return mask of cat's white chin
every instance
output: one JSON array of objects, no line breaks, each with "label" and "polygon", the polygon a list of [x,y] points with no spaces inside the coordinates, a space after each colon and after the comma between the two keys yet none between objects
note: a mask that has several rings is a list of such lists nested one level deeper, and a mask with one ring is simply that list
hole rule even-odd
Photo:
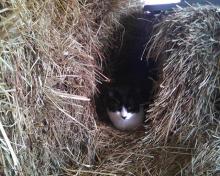
[{"label": "cat's white chin", "polygon": [[118,110],[118,112],[114,112],[107,110],[108,115],[111,121],[116,128],[120,130],[135,130],[143,125],[144,117],[144,110],[142,105],[140,108],[140,111],[136,113],[130,113],[124,118],[122,118],[121,114]]}]

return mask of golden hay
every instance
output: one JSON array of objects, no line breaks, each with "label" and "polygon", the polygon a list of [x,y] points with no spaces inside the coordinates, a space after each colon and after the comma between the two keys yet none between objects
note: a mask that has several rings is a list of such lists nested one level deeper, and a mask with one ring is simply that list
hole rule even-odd
[{"label": "golden hay", "polygon": [[[140,10],[137,2],[126,0],[119,2],[115,0],[106,1],[102,0],[36,0],[30,1],[21,0],[17,1],[2,1],[0,13],[0,112],[0,174],[11,175],[56,175],[61,174],[72,175],[174,175],[181,172],[190,175],[208,170],[212,172],[219,169],[219,130],[216,126],[218,119],[214,116],[207,116],[201,120],[201,114],[211,114],[214,100],[208,99],[206,93],[213,93],[213,86],[218,87],[217,74],[217,53],[203,48],[212,46],[216,43],[210,39],[211,34],[206,33],[208,27],[199,33],[198,40],[192,38],[204,24],[192,15],[198,13],[202,19],[212,18],[210,25],[220,20],[214,8],[192,8],[176,12],[173,18],[168,16],[159,26],[163,33],[157,33],[152,46],[152,53],[161,53],[170,48],[173,41],[179,45],[173,55],[167,52],[167,58],[161,58],[165,61],[164,78],[163,86],[150,110],[149,118],[154,121],[147,129],[151,128],[151,132],[146,135],[141,130],[131,134],[120,132],[97,120],[94,106],[93,97],[97,90],[96,84],[106,78],[102,72],[104,59],[115,46],[111,46],[114,40],[112,36],[115,31],[120,31],[118,35],[123,32],[119,20],[122,16],[126,16]],[[165,94],[176,90],[174,82],[185,81],[186,77],[190,83],[182,86],[178,95],[189,94],[196,98],[190,107],[188,103],[186,107],[191,109],[186,117],[185,111],[180,111],[189,99],[182,96],[177,99],[174,94]],[[175,41],[177,36],[187,36],[199,47],[192,50],[184,41]],[[200,60],[193,60],[195,53],[203,56],[210,56],[212,64],[207,64],[208,61],[204,59],[204,69],[200,64]],[[186,55],[190,53],[190,57],[175,57],[180,51],[185,52],[184,47],[189,47]],[[184,143],[185,139],[191,142],[193,138],[198,140],[192,149]],[[169,143],[160,145],[156,139],[166,140],[169,135]],[[194,74],[192,67],[198,68],[202,75]],[[172,25],[176,32],[166,34],[176,34],[171,36],[165,35],[166,31],[173,30]],[[188,32],[184,31],[184,24],[192,26]],[[171,136],[170,131],[179,137],[177,141]],[[209,26],[211,32],[217,30],[217,26]],[[204,127],[204,120],[213,124]],[[174,104],[180,105],[181,109],[175,110]],[[205,134],[202,130],[207,127],[209,131]],[[211,106],[211,111],[203,108]],[[196,151],[190,164],[193,151]],[[173,68],[175,75],[169,72]],[[144,137],[147,144],[141,142]],[[186,72],[187,68],[193,72]],[[190,59],[185,64],[186,58]],[[174,116],[169,116],[172,111]],[[215,68],[214,73],[211,68]],[[161,103],[165,103],[162,108]],[[192,111],[196,108],[196,112]]]}]

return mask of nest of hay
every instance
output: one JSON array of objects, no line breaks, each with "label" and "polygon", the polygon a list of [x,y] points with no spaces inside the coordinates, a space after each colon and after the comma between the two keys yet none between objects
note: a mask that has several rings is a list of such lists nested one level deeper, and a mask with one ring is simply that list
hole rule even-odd
[{"label": "nest of hay", "polygon": [[[218,58],[219,38],[218,27],[219,17],[216,7],[195,7],[178,11],[164,19],[155,29],[155,36],[152,40],[150,54],[156,58],[160,58],[164,64],[163,74],[160,79],[162,83],[154,102],[151,106],[148,117],[152,122],[146,127],[146,135],[142,130],[135,133],[124,133],[116,130],[110,126],[97,120],[93,98],[97,90],[97,83],[106,79],[102,71],[104,60],[113,48],[112,43],[123,34],[123,26],[119,24],[119,19],[134,12],[140,12],[138,3],[134,1],[104,1],[100,0],[92,1],[84,1],[72,0],[68,1],[52,0],[30,1],[23,0],[19,1],[4,1],[0,3],[0,36],[1,40],[0,47],[0,152],[0,174],[9,175],[48,175],[52,174],[79,175],[174,175],[181,172],[188,174],[203,173],[207,171],[213,172],[219,170],[219,130],[217,126],[219,121],[216,111],[219,84],[218,75]],[[113,38],[114,31],[119,31],[117,38]],[[150,127],[151,131],[147,132]]]}]

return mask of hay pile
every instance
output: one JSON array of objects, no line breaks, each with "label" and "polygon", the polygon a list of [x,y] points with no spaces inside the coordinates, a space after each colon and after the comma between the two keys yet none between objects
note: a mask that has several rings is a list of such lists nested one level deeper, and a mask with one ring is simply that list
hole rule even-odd
[{"label": "hay pile", "polygon": [[69,1],[51,0],[47,1],[41,0],[30,1],[22,0],[20,1],[1,1],[0,5],[1,9],[0,34],[1,41],[0,52],[1,59],[0,60],[0,122],[1,156],[0,163],[1,173],[8,175],[20,174],[21,175],[41,175],[56,174],[64,172],[66,167],[84,168],[90,168],[94,162],[96,157],[96,147],[99,136],[99,131],[95,119],[95,108],[92,99],[96,90],[96,83],[104,78],[100,71],[102,67],[102,60],[107,51],[104,47],[110,49],[111,40],[109,38],[119,25],[118,21],[119,17],[128,13],[137,7],[136,2],[121,1],[120,3],[114,0],[110,1],[83,1],[73,0]]},{"label": "hay pile", "polygon": [[[11,175],[56,175],[60,174],[71,175],[172,175],[181,171],[189,175],[200,172],[213,171],[219,169],[219,130],[217,126],[220,122],[215,113],[214,103],[218,94],[219,83],[218,78],[218,25],[219,18],[215,8],[192,8],[176,12],[174,16],[170,16],[158,25],[151,49],[152,53],[160,57],[166,50],[166,57],[161,57],[165,64],[163,72],[163,87],[158,94],[148,116],[152,121],[146,129],[151,128],[151,132],[146,134],[142,130],[132,134],[120,132],[97,120],[93,98],[96,91],[97,82],[103,81],[105,77],[102,72],[103,60],[111,49],[115,39],[112,36],[115,31],[119,31],[118,36],[122,35],[124,28],[118,23],[121,17],[140,10],[136,1],[95,0],[91,1],[73,0],[64,1],[56,0],[35,0],[31,1],[22,0],[18,1],[0,1],[0,39],[0,118],[0,174]],[[192,149],[188,146],[189,142],[191,147],[197,147],[193,159],[191,160]],[[145,138],[145,144],[141,140]],[[163,141],[167,141],[165,147]]]}]

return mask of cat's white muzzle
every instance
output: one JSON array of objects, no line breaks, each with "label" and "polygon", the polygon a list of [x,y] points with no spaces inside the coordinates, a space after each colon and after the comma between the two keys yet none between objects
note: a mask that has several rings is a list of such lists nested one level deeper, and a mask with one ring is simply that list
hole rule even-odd
[{"label": "cat's white muzzle", "polygon": [[135,113],[131,113],[126,111],[126,110],[122,108],[122,111],[118,111],[114,112],[107,110],[108,115],[113,124],[117,129],[122,130],[134,130],[143,125],[144,117],[144,110],[142,105],[141,104],[139,112]]}]

